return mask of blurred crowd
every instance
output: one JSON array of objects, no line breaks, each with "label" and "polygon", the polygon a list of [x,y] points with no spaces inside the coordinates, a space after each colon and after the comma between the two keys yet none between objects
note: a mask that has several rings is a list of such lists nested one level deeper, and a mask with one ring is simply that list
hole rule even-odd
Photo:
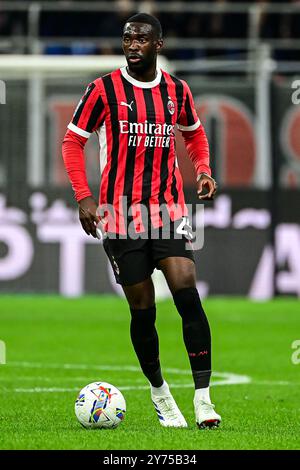
[{"label": "blurred crowd", "polygon": [[[111,11],[72,11],[72,5],[78,0],[68,0],[60,3],[71,7],[67,10],[49,11],[42,10],[39,27],[39,36],[43,39],[47,39],[43,50],[44,54],[107,54],[120,53],[121,49],[118,40],[121,36],[124,23],[128,17],[136,12],[131,0],[110,0]],[[182,13],[171,13],[159,12],[158,7],[160,0],[139,2],[139,10],[154,14],[161,20],[165,38],[175,38],[180,42],[180,38],[200,40],[198,47],[173,47],[165,49],[165,54],[171,59],[190,59],[213,56],[228,55],[235,57],[244,52],[242,47],[231,46],[226,44],[226,39],[247,39],[249,35],[249,13],[238,13],[218,11],[211,13],[190,13],[184,12],[184,1]],[[259,19],[258,32],[261,39],[283,39],[289,42],[300,38],[300,4],[298,14],[283,13],[267,13],[263,7]],[[28,35],[28,13],[20,11],[5,11],[1,7],[0,1],[0,52],[4,52],[1,48],[1,38],[24,36]],[[274,58],[284,60],[299,60],[299,51],[294,49],[281,49],[277,46],[273,52]],[[225,40],[221,47],[219,43],[213,48],[204,46],[200,39],[217,39]],[[215,4],[236,3],[235,1],[215,0]],[[209,3],[199,0],[188,0],[192,3]],[[252,3],[278,3],[258,0]],[[299,1],[292,0],[283,3],[299,4]],[[61,41],[54,41],[54,38],[61,38]],[[72,38],[72,41],[65,41],[66,38]],[[115,38],[114,42],[106,38]],[[81,41],[85,38],[91,41]],[[9,1],[12,5],[14,0]]]}]

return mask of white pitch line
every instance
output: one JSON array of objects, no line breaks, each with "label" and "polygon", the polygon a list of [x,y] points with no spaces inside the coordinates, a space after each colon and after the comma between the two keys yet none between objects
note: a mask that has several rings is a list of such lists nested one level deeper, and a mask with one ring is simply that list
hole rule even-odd
[{"label": "white pitch line", "polygon": [[[29,375],[23,376],[18,374],[18,382],[34,382],[32,381],[41,382],[47,382],[51,383],[62,382],[80,382],[88,380],[91,382],[95,381],[99,381],[99,377],[90,374],[83,376],[72,376],[56,377],[32,376],[27,376]],[[133,383],[140,384],[144,384],[145,382],[144,378],[138,379],[122,378],[122,383],[127,382],[131,384]],[[0,377],[0,382],[16,382],[15,377]]]},{"label": "white pitch line", "polygon": [[260,381],[255,381],[255,384],[260,385],[286,385],[288,386],[295,385],[299,386],[300,383],[299,382],[281,381],[262,381],[258,380]]},{"label": "white pitch line", "polygon": [[[114,371],[121,372],[126,371],[141,373],[140,368],[136,366],[124,365],[119,366],[111,365],[104,365],[98,366],[87,364],[69,364],[30,362],[9,362],[6,366],[11,367],[33,369],[45,369],[81,370]],[[218,377],[222,380],[215,380],[210,384],[213,386],[228,385],[251,383],[251,378],[248,376],[224,372],[213,372],[212,377]],[[80,390],[76,387],[35,387],[33,388],[15,388],[13,392],[20,393],[49,393],[72,392],[77,392]],[[187,375],[191,376],[191,371],[182,369],[172,368],[164,368],[165,372],[178,375]],[[149,385],[137,385],[133,385],[120,387],[121,390],[149,390]],[[173,388],[192,388],[192,379],[190,383],[175,383],[169,385]],[[69,377],[68,380],[75,380],[75,378]],[[82,377],[82,381],[88,379]],[[37,381],[42,378],[36,378]],[[48,381],[47,377],[44,381]]]},{"label": "white pitch line", "polygon": [[[111,365],[98,365],[98,366],[86,364],[76,364],[66,363],[62,364],[58,363],[50,363],[28,362],[23,362],[13,361],[8,363],[7,362],[7,366],[16,367],[34,368],[51,369],[60,369],[83,370],[97,370],[120,371],[139,372],[141,371],[140,367],[136,366],[123,365],[119,366]],[[191,371],[188,369],[168,368],[164,368],[164,372],[183,375],[190,375]],[[213,372],[213,375],[217,375],[224,378],[228,377],[229,373],[223,372]]]},{"label": "white pitch line", "polygon": [[[55,382],[81,382],[90,380],[90,382],[96,381],[100,381],[99,377],[91,376],[80,376],[72,377],[74,376],[66,377],[58,377],[54,378],[48,377],[26,376],[18,375],[18,382],[30,382],[30,381],[54,383]],[[133,383],[137,385],[146,383],[144,379],[134,379],[122,378],[122,383],[127,382],[131,384]],[[249,380],[244,375],[239,378],[234,374],[233,380],[237,383],[249,383]],[[221,380],[214,380],[211,384],[232,384],[228,382],[230,378],[228,373],[227,379]],[[0,377],[0,382],[16,382],[15,377]],[[176,385],[181,385],[183,381],[174,381],[173,383],[176,387]],[[287,382],[273,382],[276,384],[290,384]],[[274,383],[272,382],[255,382],[258,383]],[[192,385],[192,377],[190,382]]]},{"label": "white pitch line", "polygon": [[[63,388],[55,387],[48,388],[40,387],[35,387],[33,388],[16,388],[12,390],[8,389],[1,389],[4,391],[12,391],[18,393],[53,393],[80,392],[78,387]],[[215,381],[211,383],[211,386],[235,385],[249,383],[256,385],[289,385],[300,385],[297,383],[281,381],[260,381],[258,382],[249,380],[248,382],[244,381],[236,382],[238,381],[232,382],[227,380],[223,381]],[[142,390],[149,390],[149,385],[135,385],[133,386],[122,386],[118,387],[121,391]],[[169,385],[172,389],[181,388],[193,388],[193,383],[169,383]]]},{"label": "white pitch line", "polygon": [[[53,363],[27,362],[9,362],[6,367],[30,369],[40,369],[47,370],[51,369],[58,370],[82,370],[93,371],[128,372],[141,373],[140,368],[136,366],[124,365],[119,366],[113,365],[98,365],[98,366],[87,364]],[[221,386],[242,384],[275,385],[300,385],[293,382],[283,381],[257,381],[252,379],[248,376],[225,372],[213,372],[212,377],[214,378],[218,377],[220,380],[213,380],[211,386]],[[80,387],[39,387],[29,388],[1,389],[4,391],[13,391],[17,393],[55,393],[78,392]],[[65,377],[31,377],[27,376],[23,377],[18,374],[18,380],[23,381],[35,380],[47,382],[62,381],[88,381],[87,376]],[[124,391],[137,390],[149,390],[149,385],[138,385],[141,380],[135,378],[133,385],[125,385],[119,388]],[[191,376],[190,370],[174,368],[165,368],[166,373],[183,376]],[[193,388],[192,380],[188,383],[175,382],[169,384],[171,388]],[[1,377],[0,381],[7,381],[7,378]],[[129,379],[124,379],[125,383],[129,381]],[[89,378],[92,381],[97,379]],[[130,383],[134,381],[131,378]]]},{"label": "white pitch line", "polygon": [[[48,369],[53,369],[86,370],[102,370],[122,372],[122,371],[133,372],[141,372],[140,367],[135,366],[123,365],[119,366],[111,365],[101,365],[97,366],[88,364],[72,364],[68,363],[62,364],[57,363],[13,362],[9,362],[6,366],[16,367]],[[224,382],[229,383],[249,383],[252,379],[248,376],[225,372],[219,372],[213,371],[212,377],[219,377],[224,378]],[[171,374],[191,376],[191,371],[189,370],[174,368],[164,368],[164,371]]]},{"label": "white pitch line", "polygon": [[75,387],[71,388],[58,388],[60,387],[44,388],[37,387],[33,388],[16,388],[12,390],[13,392],[18,393],[59,393],[64,392],[62,393],[71,392],[79,392],[78,388]]},{"label": "white pitch line", "polygon": [[[16,388],[12,390],[7,388],[2,388],[2,391],[12,392],[19,393],[61,393],[74,392],[78,393],[80,387],[36,387],[32,388]],[[299,383],[284,381],[245,381],[245,379],[239,381],[239,383],[235,378],[234,383],[228,380],[212,381],[211,386],[235,385],[249,383],[256,385],[282,385],[284,386],[299,385]],[[119,386],[118,388],[123,391],[140,390],[149,390],[149,385],[136,385],[124,386]],[[177,383],[171,383],[169,384],[171,388],[193,388],[192,383]],[[31,380],[36,378],[32,376]]]},{"label": "white pitch line", "polygon": [[63,364],[55,363],[45,363],[23,362],[8,362],[5,366],[17,367],[45,369],[52,369],[85,370],[99,370],[118,371],[122,371],[136,372],[140,371],[140,368],[136,366],[120,365],[122,366],[108,365],[104,365],[98,366],[86,364],[71,364],[67,363]]},{"label": "white pitch line", "polygon": [[[20,393],[44,393],[77,392],[81,391],[75,387],[66,388],[52,387],[48,388],[38,387],[32,388],[17,388],[13,389],[13,392]],[[117,387],[122,391],[141,390],[150,390],[149,385],[135,385],[133,386],[121,386]],[[193,383],[184,383],[180,384],[176,383],[169,383],[170,388],[189,388],[193,389]],[[226,381],[218,381],[213,383],[212,381],[211,386],[226,385],[234,385]],[[236,382],[234,384],[244,383],[242,382]]]}]

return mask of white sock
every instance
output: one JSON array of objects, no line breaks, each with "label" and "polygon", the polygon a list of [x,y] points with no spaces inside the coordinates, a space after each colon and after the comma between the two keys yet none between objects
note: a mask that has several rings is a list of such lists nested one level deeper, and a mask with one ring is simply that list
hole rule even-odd
[{"label": "white sock", "polygon": [[164,381],[161,387],[155,387],[150,384],[151,390],[151,394],[155,396],[169,395],[170,394],[170,390],[168,385],[166,381]]},{"label": "white sock", "polygon": [[194,400],[202,400],[210,404],[211,404],[210,394],[209,391],[209,387],[205,388],[203,388],[197,389],[195,391]]}]

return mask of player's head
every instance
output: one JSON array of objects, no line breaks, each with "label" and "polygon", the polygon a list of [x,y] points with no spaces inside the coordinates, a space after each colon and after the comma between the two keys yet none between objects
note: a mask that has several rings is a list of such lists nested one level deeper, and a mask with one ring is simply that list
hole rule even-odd
[{"label": "player's head", "polygon": [[155,64],[157,55],[160,51],[163,45],[162,32],[161,24],[157,18],[151,15],[144,13],[140,13],[131,17],[127,20],[123,30],[123,36],[122,45],[129,69],[136,71],[142,72]]}]

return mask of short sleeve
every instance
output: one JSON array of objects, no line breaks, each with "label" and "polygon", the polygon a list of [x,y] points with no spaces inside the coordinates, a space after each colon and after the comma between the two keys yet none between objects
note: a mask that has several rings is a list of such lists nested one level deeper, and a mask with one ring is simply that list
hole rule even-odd
[{"label": "short sleeve", "polygon": [[180,114],[178,118],[177,123],[179,130],[184,131],[192,131],[198,128],[201,124],[198,116],[196,112],[193,97],[189,87],[185,81],[182,81],[184,89],[184,100],[182,108]]},{"label": "short sleeve", "polygon": [[95,82],[91,82],[88,86],[83,96],[79,102],[76,108],[71,121],[68,126],[68,130],[69,129],[85,138],[89,138],[91,134],[103,124],[105,116],[105,108],[103,100],[100,91]]}]

